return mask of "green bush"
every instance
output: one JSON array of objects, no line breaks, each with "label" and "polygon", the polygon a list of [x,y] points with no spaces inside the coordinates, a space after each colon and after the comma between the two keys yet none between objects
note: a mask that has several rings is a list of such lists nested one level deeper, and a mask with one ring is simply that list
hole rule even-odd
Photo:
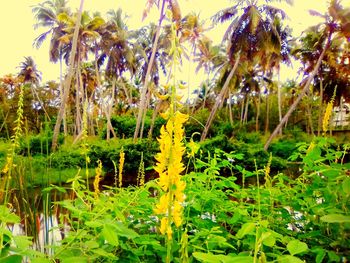
[{"label": "green bush", "polygon": [[[22,155],[29,155],[27,154],[33,155],[42,154],[47,155],[51,153],[52,141],[52,134],[50,133],[48,134],[43,133],[39,134],[26,136],[28,137],[21,138],[20,143],[20,147],[18,153]],[[61,134],[58,138],[58,145],[59,145],[63,144],[64,140],[64,136]]]},{"label": "green bush", "polygon": [[[130,115],[122,115],[120,116],[114,116],[111,118],[111,122],[115,132],[118,138],[132,138],[134,135],[134,133],[136,125],[136,119],[134,116]],[[158,116],[155,120],[152,137],[154,138],[158,136],[161,125],[165,124],[165,120],[162,117]],[[148,136],[148,133],[151,126],[151,116],[148,114],[146,117],[144,125],[143,136],[144,138]],[[102,138],[106,138],[106,127],[102,132],[101,136]]]}]

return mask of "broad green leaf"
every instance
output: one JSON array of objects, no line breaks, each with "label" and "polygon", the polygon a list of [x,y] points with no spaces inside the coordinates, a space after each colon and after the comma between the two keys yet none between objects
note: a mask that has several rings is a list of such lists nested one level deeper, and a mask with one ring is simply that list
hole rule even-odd
[{"label": "broad green leaf", "polygon": [[114,226],[110,224],[107,224],[103,226],[102,233],[101,233],[103,237],[104,237],[107,242],[114,246],[119,246],[119,241],[118,236],[116,232],[116,230]]},{"label": "broad green leaf", "polygon": [[333,251],[327,251],[328,256],[329,258],[329,262],[338,262],[340,261],[340,257]]},{"label": "broad green leaf", "polygon": [[294,256],[289,255],[285,255],[285,256],[278,257],[278,262],[281,263],[304,263],[304,261]]},{"label": "broad green leaf", "polygon": [[350,216],[346,216],[341,214],[330,214],[321,217],[320,220],[327,223],[350,223]]},{"label": "broad green leaf", "polygon": [[90,241],[87,241],[83,244],[89,249],[94,249],[99,247],[99,245],[96,241],[92,240],[88,240]]},{"label": "broad green leaf", "polygon": [[63,263],[78,263],[76,262],[83,263],[88,262],[88,258],[84,257],[70,257],[66,258],[62,258],[61,261]]},{"label": "broad green leaf", "polygon": [[218,261],[218,260],[217,256],[210,253],[194,252],[193,255],[196,259],[202,262],[211,263],[217,263]]},{"label": "broad green leaf", "polygon": [[32,238],[25,236],[13,236],[13,239],[15,243],[18,248],[18,249],[23,250],[27,249],[28,248],[32,245],[32,241],[30,239]]},{"label": "broad green leaf", "polygon": [[9,208],[3,205],[0,205],[0,222],[7,223],[18,223],[20,222],[20,218],[18,216],[11,212]]},{"label": "broad green leaf", "polygon": [[242,225],[241,229],[237,232],[236,237],[241,239],[242,238],[246,235],[249,234],[253,234],[255,233],[255,229],[256,227],[255,223],[246,223]]},{"label": "broad green leaf", "polygon": [[7,257],[1,258],[0,257],[0,262],[3,263],[22,263],[22,256],[18,255],[12,255]]},{"label": "broad green leaf", "polygon": [[273,247],[274,246],[276,242],[276,238],[271,234],[273,233],[267,232],[264,233],[263,232],[260,238],[263,244],[269,247]]},{"label": "broad green leaf", "polygon": [[99,221],[89,221],[85,222],[85,225],[89,227],[94,228],[102,227],[104,225]]},{"label": "broad green leaf", "polygon": [[287,245],[287,249],[291,255],[294,255],[305,252],[309,249],[308,248],[307,244],[298,240],[291,240]]},{"label": "broad green leaf", "polygon": [[343,182],[342,184],[342,188],[345,194],[350,195],[350,178],[346,178]]},{"label": "broad green leaf", "polygon": [[134,230],[130,229],[123,224],[119,222],[118,222],[114,224],[114,226],[118,235],[121,236],[123,236],[131,239],[135,238],[139,236]]},{"label": "broad green leaf", "polygon": [[316,259],[316,263],[322,263],[324,258],[326,255],[326,251],[324,249],[320,249],[317,253]]},{"label": "broad green leaf", "polygon": [[194,252],[193,255],[196,259],[202,262],[209,263],[253,263],[253,258],[249,256],[241,256],[221,255],[214,255],[210,253],[196,252]]}]

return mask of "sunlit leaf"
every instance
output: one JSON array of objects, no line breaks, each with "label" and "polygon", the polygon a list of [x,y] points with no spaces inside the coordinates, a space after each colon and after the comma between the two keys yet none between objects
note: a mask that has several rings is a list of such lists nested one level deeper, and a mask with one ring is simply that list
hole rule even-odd
[{"label": "sunlit leaf", "polygon": [[293,255],[299,254],[308,251],[308,247],[307,244],[298,240],[292,240],[287,244],[287,248],[290,254]]}]

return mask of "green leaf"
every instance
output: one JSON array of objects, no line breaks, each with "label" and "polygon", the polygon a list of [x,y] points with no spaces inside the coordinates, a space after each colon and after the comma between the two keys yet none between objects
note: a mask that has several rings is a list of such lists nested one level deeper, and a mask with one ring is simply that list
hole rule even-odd
[{"label": "green leaf", "polygon": [[92,240],[88,240],[90,241],[87,241],[84,243],[87,248],[91,250],[92,249],[98,248],[99,246],[99,245],[96,241]]},{"label": "green leaf", "polygon": [[114,226],[118,235],[121,236],[123,236],[131,239],[135,238],[139,236],[134,230],[130,229],[123,224],[119,222],[117,222]]},{"label": "green leaf", "polygon": [[194,252],[193,255],[196,259],[202,262],[209,263],[253,263],[253,258],[249,256],[242,256],[222,255],[214,255],[211,253]]},{"label": "green leaf", "polygon": [[318,247],[311,250],[314,253],[316,253],[316,258],[315,263],[322,263],[325,257],[326,253],[325,249]]},{"label": "green leaf", "polygon": [[15,243],[18,248],[18,249],[23,250],[28,249],[32,244],[31,238],[26,236],[13,236],[13,239]]},{"label": "green leaf", "polygon": [[61,259],[61,262],[64,263],[78,263],[76,262],[83,263],[88,262],[88,258],[84,257],[67,257],[69,258],[65,258]]},{"label": "green leaf", "polygon": [[21,263],[22,261],[22,256],[18,255],[12,255],[4,258],[0,258],[0,262],[3,263]]},{"label": "green leaf", "polygon": [[307,244],[298,240],[291,240],[287,245],[287,249],[291,255],[293,255],[306,252],[307,250],[308,252],[308,248]]},{"label": "green leaf", "polygon": [[260,238],[263,244],[269,247],[273,247],[274,246],[276,242],[276,238],[271,234],[273,233],[267,232],[264,233],[263,232]]},{"label": "green leaf", "polygon": [[193,255],[196,259],[202,262],[213,263],[217,263],[218,261],[217,255],[214,255],[210,253],[194,252]]},{"label": "green leaf", "polygon": [[246,223],[242,225],[241,229],[237,232],[236,237],[240,239],[244,237],[245,235],[249,234],[253,234],[255,233],[255,229],[256,227],[255,223]]},{"label": "green leaf", "polygon": [[350,216],[346,216],[341,214],[331,214],[320,217],[320,220],[327,223],[349,223],[350,221]]},{"label": "green leaf", "polygon": [[350,178],[346,178],[343,182],[342,184],[342,188],[345,194],[350,195]]},{"label": "green leaf", "polygon": [[119,247],[119,241],[118,236],[116,232],[116,230],[114,226],[110,224],[105,224],[102,230],[102,233],[101,233],[105,240],[112,245],[117,247],[118,245]]},{"label": "green leaf", "polygon": [[278,262],[281,263],[303,263],[305,262],[300,259],[294,256],[288,255],[287,255],[285,256],[278,257]]}]

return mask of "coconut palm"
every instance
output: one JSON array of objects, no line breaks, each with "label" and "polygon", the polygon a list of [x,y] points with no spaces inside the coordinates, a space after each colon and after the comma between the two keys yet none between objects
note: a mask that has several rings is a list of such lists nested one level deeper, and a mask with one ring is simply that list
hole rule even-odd
[{"label": "coconut palm", "polygon": [[[63,66],[62,62],[63,58],[69,51],[68,46],[62,44],[59,40],[60,37],[64,35],[63,29],[64,27],[64,22],[59,21],[58,17],[61,13],[65,13],[71,16],[71,12],[67,5],[67,0],[51,0],[39,4],[32,9],[35,18],[37,22],[34,26],[36,29],[43,28],[47,29],[42,33],[35,39],[33,44],[36,48],[40,48],[43,42],[51,35],[49,53],[49,60],[55,63],[59,60],[60,68],[60,91],[61,97],[63,94],[63,77],[62,79]],[[63,123],[65,136],[67,133],[67,127],[64,113]]]},{"label": "coconut palm", "polygon": [[63,13],[67,14],[69,16],[71,15],[71,11],[67,6],[67,0],[53,0],[51,1],[46,1],[35,6],[32,10],[34,14],[34,17],[37,22],[34,26],[35,29],[42,28],[46,28],[47,30],[39,35],[34,41],[33,45],[37,48],[41,47],[42,43],[51,35],[49,54],[50,60],[55,63],[62,58],[64,51],[64,46],[61,45],[59,39],[64,33],[62,30],[64,27],[64,23],[58,19],[58,16]]},{"label": "coconut palm", "polygon": [[269,5],[269,0],[261,1],[264,3],[259,5],[257,0],[246,0],[248,1],[239,0],[236,4],[217,13],[213,18],[214,23],[221,23],[230,20],[231,23],[225,33],[223,40],[228,42],[228,53],[227,55],[231,65],[231,68],[224,85],[210,114],[201,137],[201,141],[205,139],[217,110],[222,103],[225,96],[228,92],[230,81],[238,67],[239,64],[246,64],[248,72],[252,70],[256,71],[256,67],[260,67],[263,71],[267,60],[275,53],[280,53],[282,44],[280,36],[277,31],[274,23],[274,19],[277,15],[285,19],[285,14],[282,10]]},{"label": "coconut palm", "polygon": [[99,67],[106,61],[105,76],[112,82],[111,89],[113,94],[109,94],[111,98],[109,101],[108,107],[103,107],[105,110],[105,114],[107,118],[107,140],[109,139],[111,131],[115,135],[110,119],[112,109],[116,95],[115,91],[117,80],[122,90],[124,91],[129,103],[132,104],[132,91],[127,90],[128,86],[122,81],[118,81],[122,79],[125,72],[129,72],[132,77],[135,71],[135,58],[129,38],[129,34],[127,26],[125,22],[126,18],[122,14],[122,10],[118,9],[117,11],[111,10],[107,13],[109,20],[100,30],[101,39],[97,46],[100,51],[97,56],[97,63]]},{"label": "coconut palm", "polygon": [[45,108],[44,104],[40,98],[37,91],[36,90],[38,87],[41,80],[41,73],[37,68],[35,63],[32,57],[25,57],[23,62],[21,62],[20,67],[19,65],[20,71],[18,74],[18,78],[24,83],[25,83],[29,84],[33,97],[37,99],[39,104],[40,105],[37,106],[42,108],[49,121],[50,117],[47,112]]},{"label": "coconut palm", "polygon": [[[87,95],[87,90],[83,90],[81,75],[81,63],[87,60],[89,55],[94,49],[94,45],[100,37],[99,31],[106,22],[97,14],[95,14],[91,17],[88,12],[84,11],[81,16],[80,26],[78,34],[78,42],[76,54],[74,58],[74,62],[76,70],[75,72],[76,90],[75,94],[76,108],[76,112],[75,125],[76,135],[81,134],[82,128],[82,119],[81,106],[89,99]],[[72,45],[72,40],[77,19],[77,15],[73,16],[69,16],[65,13],[61,13],[58,17],[59,21],[63,22],[65,26],[62,30],[63,30],[64,34],[59,39],[60,43],[67,46],[70,49]],[[69,55],[65,58],[68,59]]]},{"label": "coconut palm", "polygon": [[143,131],[140,131],[141,125],[144,118],[145,113],[147,105],[147,99],[146,95],[148,90],[149,79],[153,65],[156,54],[162,23],[164,19],[165,15],[165,9],[166,7],[171,10],[173,19],[179,26],[181,18],[181,12],[177,0],[147,0],[146,7],[144,11],[143,18],[145,18],[152,7],[156,5],[160,11],[159,19],[155,36],[152,47],[153,45],[151,56],[149,59],[148,67],[146,72],[144,84],[141,90],[141,94],[139,108],[135,130],[134,137],[135,142],[138,136],[142,137]]},{"label": "coconut palm", "polygon": [[[156,36],[157,32],[157,26],[152,23],[150,25],[143,27],[137,31],[133,32],[134,44],[134,50],[136,59],[136,63],[137,67],[136,76],[142,83],[146,83],[147,72],[148,74],[149,81],[149,85],[147,93],[147,100],[148,102],[151,98],[152,91],[156,89],[159,84],[160,75],[162,72],[165,76],[167,73],[167,65],[170,59],[169,54],[169,50],[171,43],[169,36],[169,29],[167,26],[161,34],[161,36],[158,41],[157,48],[155,51],[155,56],[153,60],[152,66],[148,72],[153,51],[154,40]],[[140,139],[143,135],[144,117],[141,122],[140,131]],[[149,103],[147,102],[145,107],[144,116]],[[156,109],[158,108],[156,105]],[[156,115],[157,109],[155,113]],[[142,89],[141,92],[142,95]]]},{"label": "coconut palm", "polygon": [[[268,139],[264,146],[265,150],[267,150],[272,140],[278,133],[282,127],[284,125],[303,97],[309,90],[310,85],[315,78],[315,77],[319,72],[320,68],[326,57],[327,52],[331,49],[333,43],[340,40],[347,42],[350,36],[350,30],[348,25],[350,24],[350,8],[344,9],[341,5],[339,0],[331,0],[329,6],[328,11],[326,15],[317,14],[322,16],[325,20],[324,22],[311,29],[320,31],[321,36],[318,42],[318,48],[316,54],[317,59],[313,59],[310,61],[310,65],[309,69],[305,72],[306,77],[304,81],[301,82],[302,89],[298,96],[278,125]],[[315,14],[317,13],[313,12],[311,13]]]},{"label": "coconut palm", "polygon": [[85,0],[81,0],[79,10],[78,10],[76,22],[73,34],[72,43],[71,53],[69,57],[69,67],[65,85],[64,88],[60,107],[58,113],[56,123],[54,129],[52,141],[52,151],[56,150],[57,146],[57,142],[61,124],[63,117],[64,117],[65,109],[68,99],[69,92],[73,75],[74,73],[74,57],[75,59],[77,49],[79,32],[80,24],[83,11],[84,1]]}]

